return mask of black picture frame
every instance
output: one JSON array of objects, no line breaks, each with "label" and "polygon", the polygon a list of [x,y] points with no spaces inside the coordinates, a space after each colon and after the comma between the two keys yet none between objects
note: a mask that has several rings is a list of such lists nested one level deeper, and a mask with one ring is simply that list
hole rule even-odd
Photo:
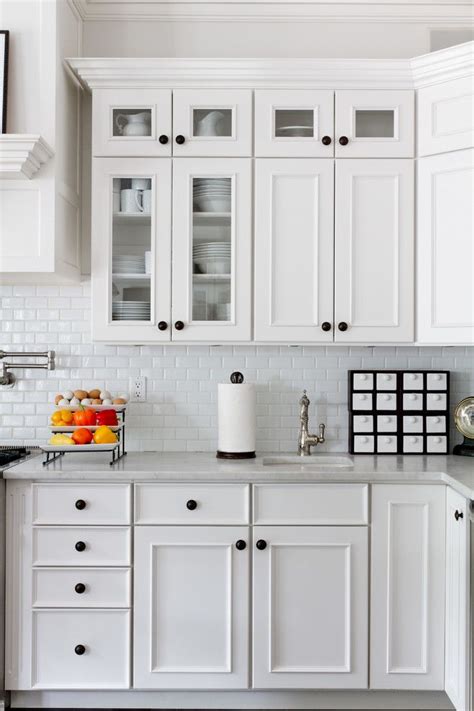
[{"label": "black picture frame", "polygon": [[9,47],[9,30],[0,30],[0,105],[1,109],[0,122],[0,133],[4,135],[7,131],[7,105],[8,83],[8,69]]}]

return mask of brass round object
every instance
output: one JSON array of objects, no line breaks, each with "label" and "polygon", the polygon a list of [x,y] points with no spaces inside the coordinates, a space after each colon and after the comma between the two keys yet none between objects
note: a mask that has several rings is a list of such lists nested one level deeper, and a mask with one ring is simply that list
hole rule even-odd
[{"label": "brass round object", "polygon": [[454,413],[454,419],[455,425],[458,430],[465,438],[474,440],[474,396],[470,396],[460,401],[456,407]]}]

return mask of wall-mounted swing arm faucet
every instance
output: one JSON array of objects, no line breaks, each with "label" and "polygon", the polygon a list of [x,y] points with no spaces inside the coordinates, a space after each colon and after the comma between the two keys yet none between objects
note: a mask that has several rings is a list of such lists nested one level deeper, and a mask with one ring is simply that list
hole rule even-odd
[{"label": "wall-mounted swing arm faucet", "polygon": [[[16,369],[36,369],[55,370],[55,351],[51,350],[42,352],[7,352],[0,349],[0,361],[3,361],[0,376],[0,386],[13,387],[16,381],[15,375],[9,371],[13,368]],[[15,358],[25,358],[25,357],[42,359],[46,362],[26,362],[14,362]],[[4,358],[13,358],[13,362],[6,362]]]},{"label": "wall-mounted swing arm faucet", "polygon": [[325,439],[324,435],[325,431],[325,424],[319,424],[319,435],[313,435],[309,434],[308,425],[309,419],[308,410],[310,402],[305,389],[299,402],[300,406],[300,428],[298,442],[298,454],[301,456],[311,456],[311,447],[319,444],[324,443]]}]

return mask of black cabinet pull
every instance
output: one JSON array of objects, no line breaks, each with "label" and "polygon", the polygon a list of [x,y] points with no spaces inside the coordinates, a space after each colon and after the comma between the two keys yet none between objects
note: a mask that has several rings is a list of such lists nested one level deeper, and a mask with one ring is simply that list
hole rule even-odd
[{"label": "black cabinet pull", "polygon": [[167,135],[166,135],[163,134],[159,136],[159,140],[160,144],[164,145],[168,143],[168,139],[169,140]]},{"label": "black cabinet pull", "polygon": [[78,594],[82,594],[85,592],[86,588],[85,584],[81,583],[77,583],[74,588],[76,593]]},{"label": "black cabinet pull", "polygon": [[82,541],[78,541],[77,543],[76,541],[75,547],[76,551],[81,552],[83,552],[86,548],[86,544]]},{"label": "black cabinet pull", "polygon": [[168,323],[165,321],[159,321],[158,325],[158,329],[161,331],[165,331],[168,327]]},{"label": "black cabinet pull", "polygon": [[195,500],[191,499],[187,501],[186,506],[188,510],[192,511],[196,509],[197,507],[197,503]]},{"label": "black cabinet pull", "polygon": [[174,323],[175,329],[179,331],[184,329],[184,322],[183,322],[179,320],[177,321]]},{"label": "black cabinet pull", "polygon": [[323,144],[324,145],[330,145],[332,141],[332,140],[330,136],[323,136],[321,140],[321,141]]},{"label": "black cabinet pull", "polygon": [[461,519],[464,517],[463,512],[459,512],[457,509],[454,514],[454,516],[457,522],[460,518]]},{"label": "black cabinet pull", "polygon": [[345,146],[347,145],[349,141],[348,137],[344,136],[341,136],[339,139],[339,141],[340,145]]},{"label": "black cabinet pull", "polygon": [[181,145],[185,143],[185,137],[182,135],[177,135],[175,140],[177,144]]},{"label": "black cabinet pull", "polygon": [[243,550],[245,549],[247,544],[246,543],[244,540],[238,539],[235,545],[238,551]]},{"label": "black cabinet pull", "polygon": [[256,546],[258,550],[264,550],[267,546],[266,540],[260,539],[256,542]]},{"label": "black cabinet pull", "polygon": [[75,504],[76,509],[80,510],[84,510],[86,507],[86,503],[84,500],[80,499],[76,501]]},{"label": "black cabinet pull", "polygon": [[338,325],[338,329],[343,332],[348,330],[348,324],[345,322],[340,322]]},{"label": "black cabinet pull", "polygon": [[326,332],[331,330],[331,323],[329,322],[323,322],[321,325],[322,330]]},{"label": "black cabinet pull", "polygon": [[84,654],[86,650],[85,646],[81,644],[78,645],[77,644],[74,650],[76,655],[80,656]]}]

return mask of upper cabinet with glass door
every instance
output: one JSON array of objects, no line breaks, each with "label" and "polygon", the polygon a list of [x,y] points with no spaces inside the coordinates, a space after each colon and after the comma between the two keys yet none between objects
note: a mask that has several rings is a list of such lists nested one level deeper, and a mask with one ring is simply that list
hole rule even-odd
[{"label": "upper cabinet with glass door", "polygon": [[325,90],[256,90],[255,95],[255,156],[260,157],[334,157],[334,92]]},{"label": "upper cabinet with glass door", "polygon": [[198,89],[180,89],[173,92],[173,156],[234,157],[252,156],[252,90]]},{"label": "upper cabinet with glass door", "polygon": [[117,89],[97,89],[93,94],[93,156],[171,156],[172,108],[172,98],[171,89]]},{"label": "upper cabinet with glass door", "polygon": [[389,157],[408,158],[414,156],[414,92],[410,90],[393,91],[371,90],[336,91],[335,112],[335,154],[337,158]]}]

